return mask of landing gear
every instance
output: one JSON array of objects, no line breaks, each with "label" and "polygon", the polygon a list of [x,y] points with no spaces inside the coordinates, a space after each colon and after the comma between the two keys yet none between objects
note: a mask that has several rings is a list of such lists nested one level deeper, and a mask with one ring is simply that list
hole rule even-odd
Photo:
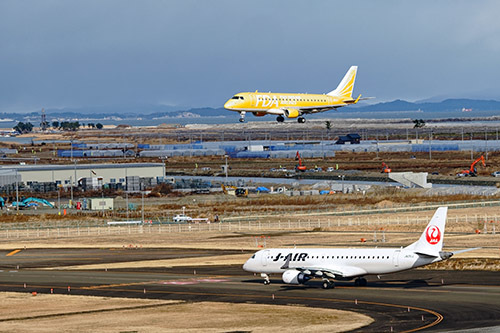
[{"label": "landing gear", "polygon": [[322,288],[324,289],[328,289],[332,288],[331,289],[335,288],[335,286],[334,282],[327,280],[329,279],[324,279],[322,284]]},{"label": "landing gear", "polygon": [[284,117],[280,115],[276,117],[276,119],[278,123],[280,123],[284,122]]},{"label": "landing gear", "polygon": [[297,119],[298,123],[305,123],[306,121],[306,119],[304,117],[300,117]]},{"label": "landing gear", "polygon": [[354,282],[355,286],[363,286],[363,287],[367,285],[367,280],[364,278],[357,278]]},{"label": "landing gear", "polygon": [[241,113],[240,111],[240,117],[239,122],[243,122],[241,123],[245,122],[245,116],[246,112],[242,111]]},{"label": "landing gear", "polygon": [[264,285],[268,285],[270,284],[270,280],[269,275],[265,274],[266,273],[261,273],[261,277],[265,278],[264,279]]}]

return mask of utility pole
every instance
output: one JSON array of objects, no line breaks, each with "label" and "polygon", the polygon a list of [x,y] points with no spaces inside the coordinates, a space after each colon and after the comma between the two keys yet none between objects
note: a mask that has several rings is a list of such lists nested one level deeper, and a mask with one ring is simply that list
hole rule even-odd
[{"label": "utility pole", "polygon": [[125,186],[126,204],[126,218],[128,222],[129,220],[129,210],[128,193],[128,184],[127,177],[127,168],[125,168]]},{"label": "utility pole", "polygon": [[142,222],[144,225],[144,192],[143,188],[141,192],[142,194]]},{"label": "utility pole", "polygon": [[429,134],[429,159],[432,159],[432,128]]},{"label": "utility pole", "polygon": [[225,155],[225,181],[227,186],[228,182],[228,168],[227,157],[229,156]]},{"label": "utility pole", "polygon": [[73,199],[74,201],[73,192],[73,185],[72,176],[70,176],[70,180],[71,194],[71,201],[70,208],[74,207],[73,206]]},{"label": "utility pole", "polygon": [[15,175],[16,179],[16,210],[18,214],[19,211],[19,199],[18,182],[18,170],[16,167],[16,177]]}]

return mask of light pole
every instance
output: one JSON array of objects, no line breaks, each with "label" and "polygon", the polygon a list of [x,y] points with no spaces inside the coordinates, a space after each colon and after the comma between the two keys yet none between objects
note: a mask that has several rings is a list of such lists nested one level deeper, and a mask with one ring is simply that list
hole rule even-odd
[{"label": "light pole", "polygon": [[129,211],[128,194],[128,183],[127,178],[128,180],[127,172],[127,168],[125,168],[125,186],[126,204],[126,216],[127,222],[129,219]]},{"label": "light pole", "polygon": [[342,186],[342,193],[344,193],[344,181],[345,175],[340,175],[337,177],[341,178]]},{"label": "light pole", "polygon": [[228,155],[224,155],[225,159],[225,182],[227,186],[228,183],[228,163],[227,161]]},{"label": "light pole", "polygon": [[144,190],[141,191],[142,195],[142,222],[144,225]]},{"label": "light pole", "polygon": [[19,199],[18,182],[18,170],[16,167],[15,171],[16,169],[16,177],[15,175],[16,181],[16,210],[18,214],[19,211]]},{"label": "light pole", "polygon": [[61,215],[61,211],[60,206],[61,208],[60,201],[60,188],[58,185],[58,191],[57,189],[58,197],[58,215]]},{"label": "light pole", "polygon": [[432,130],[431,128],[429,135],[429,159],[432,159]]},{"label": "light pole", "polygon": [[73,199],[74,201],[73,192],[73,185],[72,176],[70,176],[70,180],[71,194],[71,203],[70,208],[74,207],[73,206]]}]

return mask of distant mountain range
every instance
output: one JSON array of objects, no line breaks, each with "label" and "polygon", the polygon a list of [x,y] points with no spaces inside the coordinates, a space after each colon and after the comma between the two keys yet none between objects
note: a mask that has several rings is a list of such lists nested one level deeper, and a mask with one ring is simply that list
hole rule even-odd
[{"label": "distant mountain range", "polygon": [[[132,106],[83,107],[79,108],[46,109],[47,120],[58,119],[89,120],[108,119],[112,118],[121,119],[134,119],[138,118],[149,119],[193,118],[204,117],[239,117],[238,113],[228,111],[223,108],[194,108],[183,110],[179,110],[172,106],[152,105],[136,105]],[[460,99],[447,99],[439,102],[416,102],[414,103],[402,100],[397,100],[369,105],[357,105],[338,109],[337,112],[347,113],[355,110],[357,112],[387,112],[410,111],[418,111],[422,113],[424,118],[426,113],[447,112],[454,111],[458,112],[467,111],[497,111],[500,116],[500,101],[492,100]],[[0,118],[5,119],[9,118],[18,121],[23,121],[31,119],[35,119],[39,121],[41,112],[39,111],[28,113],[0,113]],[[464,112],[464,116],[468,115]]]},{"label": "distant mountain range", "polygon": [[499,110],[500,115],[500,101],[492,100],[459,99],[447,99],[440,102],[418,102],[414,103],[401,100],[397,100],[390,102],[379,103],[371,105],[359,107],[356,108],[357,111],[364,111],[368,112],[379,111],[414,111],[419,110],[423,112],[457,111],[461,111],[464,109],[472,111],[492,111]]}]

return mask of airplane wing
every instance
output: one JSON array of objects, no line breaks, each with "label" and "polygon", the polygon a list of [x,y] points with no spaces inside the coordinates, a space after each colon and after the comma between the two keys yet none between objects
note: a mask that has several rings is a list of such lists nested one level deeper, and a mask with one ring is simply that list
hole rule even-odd
[{"label": "airplane wing", "polygon": [[346,104],[342,104],[340,105],[325,105],[320,107],[316,106],[306,107],[301,107],[293,108],[287,107],[287,109],[294,109],[298,111],[302,114],[306,114],[317,113],[326,111],[338,108],[344,106],[348,105]]},{"label": "airplane wing", "polygon": [[294,269],[299,271],[306,275],[313,277],[321,277],[324,275],[330,278],[335,279],[348,279],[360,276],[366,275],[367,271],[361,268],[353,266],[341,266],[315,267],[289,267],[289,257],[284,265],[280,268],[285,269]]},{"label": "airplane wing", "polygon": [[294,269],[301,272],[307,276],[316,277],[320,277],[325,276],[334,279],[342,280],[343,279],[350,279],[355,277],[362,276],[367,274],[366,270],[358,267],[350,266],[338,266],[336,267],[291,267],[288,269]]}]

